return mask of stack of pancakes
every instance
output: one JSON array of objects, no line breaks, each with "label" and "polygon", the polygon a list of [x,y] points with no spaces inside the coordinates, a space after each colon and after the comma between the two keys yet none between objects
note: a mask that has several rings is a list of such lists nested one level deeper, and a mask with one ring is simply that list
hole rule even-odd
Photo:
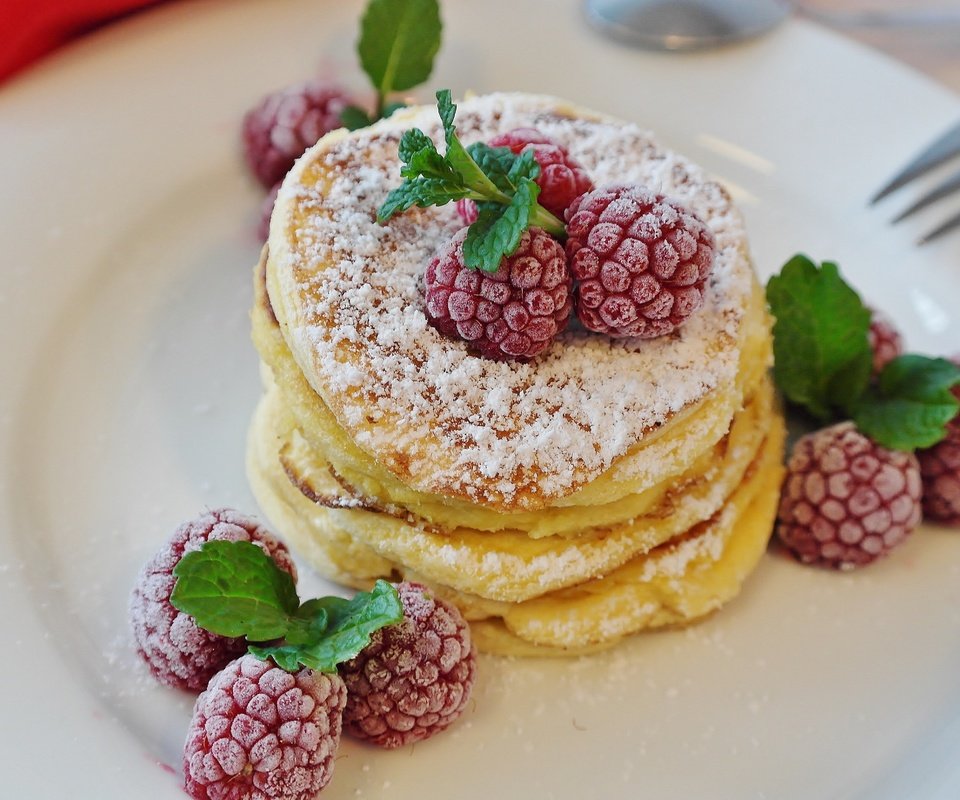
[{"label": "stack of pancakes", "polygon": [[735,595],[765,549],[777,507],[784,431],[767,371],[771,358],[770,328],[763,295],[753,273],[743,223],[724,189],[637,127],[544,97],[498,93],[460,104],[456,126],[466,144],[519,127],[534,127],[561,144],[589,171],[596,185],[645,184],[687,206],[711,226],[718,250],[703,309],[674,334],[651,340],[616,340],[572,326],[545,353],[530,363],[498,362],[470,355],[464,343],[448,339],[426,324],[421,276],[430,257],[462,224],[452,206],[411,210],[380,226],[375,211],[400,180],[397,146],[403,130],[418,126],[440,142],[442,134],[434,107],[410,108],[363,131],[330,133],[298,161],[280,191],[256,279],[253,329],[266,387],[250,432],[248,468],[255,495],[275,528],[326,577],[363,588],[379,577],[418,580],[458,605],[472,624],[475,640],[482,650],[513,654],[581,653],[643,629],[688,622],[710,612]]}]

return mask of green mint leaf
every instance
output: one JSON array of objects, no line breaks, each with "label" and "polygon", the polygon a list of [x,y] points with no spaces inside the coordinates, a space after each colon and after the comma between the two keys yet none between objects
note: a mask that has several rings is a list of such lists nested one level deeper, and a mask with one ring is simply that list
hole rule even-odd
[{"label": "green mint leaf", "polygon": [[467,198],[481,203],[481,215],[465,243],[468,266],[486,265],[483,269],[495,271],[503,254],[513,253],[524,230],[533,223],[559,238],[565,235],[564,224],[535,201],[540,188],[533,181],[539,176],[540,168],[531,150],[516,156],[506,148],[492,148],[484,144],[477,144],[465,149],[457,136],[454,124],[456,109],[449,90],[437,91],[438,111],[444,130],[447,152],[441,156],[431,139],[422,131],[415,129],[404,132],[398,149],[404,183],[390,192],[378,211],[378,221],[382,223],[413,206],[427,207]]},{"label": "green mint leaf", "polygon": [[401,169],[401,176],[406,179],[411,180],[421,177],[443,180],[453,185],[462,186],[463,182],[462,176],[457,172],[445,158],[438,153],[431,143],[431,147],[425,147],[415,153],[411,153],[408,161]]},{"label": "green mint leaf", "polygon": [[300,606],[293,618],[289,629],[284,637],[286,643],[296,646],[309,644],[318,640],[323,634],[329,625],[329,617],[325,609],[315,600],[310,600]]},{"label": "green mint leaf", "polygon": [[449,164],[461,177],[463,184],[485,197],[507,204],[510,198],[485,173],[457,137],[454,123],[457,107],[452,101],[451,92],[447,90],[439,90],[436,94],[438,105],[438,112],[444,128],[446,147],[445,159]]},{"label": "green mint leaf", "polygon": [[383,98],[393,91],[401,91],[412,88],[426,81],[432,71],[434,59],[440,47],[442,25],[437,0],[370,0],[360,22],[360,34],[357,49],[362,67],[376,89],[380,100],[378,105],[383,116]]},{"label": "green mint leaf", "polygon": [[170,599],[174,607],[192,616],[199,626],[213,633],[230,637],[246,636],[250,640],[261,641],[282,637],[288,630],[299,605],[293,578],[283,570],[259,547],[248,542],[210,541],[203,544],[199,550],[185,553],[173,570],[176,582]]},{"label": "green mint leaf", "polygon": [[418,128],[404,131],[398,148],[399,156],[402,162],[401,175],[405,180],[403,184],[390,192],[378,211],[378,222],[383,222],[415,205],[422,207],[441,205],[468,196],[470,192],[462,177],[437,150],[432,140]]},{"label": "green mint leaf", "polygon": [[866,389],[871,369],[871,352],[867,335],[871,314],[854,290],[842,280],[836,264],[825,262],[819,267],[804,255],[797,255],[786,263],[779,274],[769,280],[765,294],[775,319],[774,330],[775,381],[788,400],[802,406],[821,420],[831,420],[835,409],[851,410]]},{"label": "green mint leaf", "polygon": [[446,143],[449,146],[451,142],[456,139],[456,133],[454,123],[457,107],[452,100],[452,92],[448,89],[443,89],[436,92],[438,114],[444,129]]},{"label": "green mint leaf", "polygon": [[453,185],[444,180],[419,178],[413,181],[406,182],[399,187],[391,191],[384,202],[378,210],[378,222],[383,223],[387,221],[395,215],[415,206],[426,208],[432,206],[442,206],[449,202],[461,199],[470,195],[470,191],[464,187]]},{"label": "green mint leaf", "polygon": [[402,621],[403,607],[395,588],[385,581],[379,580],[370,593],[360,592],[350,600],[334,597],[322,598],[303,605],[311,607],[310,612],[318,616],[322,611],[326,616],[327,624],[316,640],[296,645],[288,643],[275,646],[251,647],[249,651],[261,659],[271,658],[283,668],[293,672],[300,665],[323,672],[334,672],[338,664],[353,658],[369,644],[371,635],[380,628]]},{"label": "green mint leaf", "polygon": [[409,164],[414,157],[422,151],[427,150],[438,154],[432,139],[419,129],[414,128],[405,131],[401,138],[398,148],[398,154],[401,161],[405,164]]},{"label": "green mint leaf", "polygon": [[248,648],[248,652],[261,660],[266,661],[271,659],[282,669],[292,673],[299,671],[301,664],[300,655],[301,647],[293,645],[282,645],[259,647],[251,644]]},{"label": "green mint leaf", "polygon": [[511,184],[515,186],[519,184],[520,180],[524,178],[528,178],[534,181],[540,176],[541,168],[534,155],[533,149],[525,150],[515,157],[515,160],[508,172],[508,178]]},{"label": "green mint leaf", "polygon": [[478,219],[470,227],[463,245],[463,257],[466,266],[495,273],[503,257],[511,255],[517,249],[523,232],[527,229],[531,213],[535,207],[540,188],[536,183],[528,178],[522,178],[518,184],[516,192],[508,206],[486,202],[478,204]]},{"label": "green mint leaf", "polygon": [[960,383],[960,368],[944,359],[912,355],[903,355],[888,363],[879,376],[876,386],[869,389],[854,409],[852,417],[860,430],[883,446],[892,449],[909,451],[934,445],[947,435],[946,425],[958,412],[960,403],[950,390]]},{"label": "green mint leaf", "polygon": [[[477,142],[466,148],[468,154],[491,182],[502,192],[509,194],[514,192],[516,183],[522,175],[519,171],[511,179],[511,172],[520,158],[507,147],[492,147],[482,142]],[[539,166],[534,159],[537,169],[539,175]]]},{"label": "green mint leaf", "polygon": [[344,127],[352,131],[365,127],[371,124],[373,120],[365,110],[355,105],[349,105],[342,110],[340,116],[340,120]]}]

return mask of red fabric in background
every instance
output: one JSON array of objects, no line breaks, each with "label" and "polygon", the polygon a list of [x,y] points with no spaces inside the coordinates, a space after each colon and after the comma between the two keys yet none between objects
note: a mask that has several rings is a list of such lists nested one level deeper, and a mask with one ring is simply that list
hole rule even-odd
[{"label": "red fabric in background", "polygon": [[137,9],[154,4],[159,0],[0,0],[0,81],[4,80],[43,55],[77,35]]}]

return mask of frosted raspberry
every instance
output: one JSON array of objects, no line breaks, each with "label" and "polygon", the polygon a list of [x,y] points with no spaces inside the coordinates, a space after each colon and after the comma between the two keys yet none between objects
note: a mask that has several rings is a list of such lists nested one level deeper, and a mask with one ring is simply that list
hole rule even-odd
[{"label": "frosted raspberry", "polygon": [[914,454],[884,449],[858,431],[852,423],[844,422],[802,437],[796,442],[788,463],[788,475],[783,488],[779,510],[777,533],[786,546],[803,562],[844,569],[865,565],[886,554],[915,528],[921,517],[920,501],[921,485],[918,463]]},{"label": "frosted raspberry", "polygon": [[[542,171],[536,181],[541,190],[538,200],[539,204],[558,217],[563,220],[565,211],[578,196],[593,189],[593,183],[586,171],[565,149],[535,129],[529,128],[519,128],[493,138],[487,143],[493,147],[507,147],[516,154],[530,148]],[[462,200],[457,202],[457,211],[468,226],[477,218],[477,208],[472,200]]]},{"label": "frosted raspberry", "polygon": [[405,582],[396,586],[404,607],[404,620],[373,633],[370,644],[356,657],[339,668],[347,687],[347,705],[343,715],[346,733],[387,748],[394,748],[425,739],[444,729],[460,716],[468,701],[475,676],[475,658],[468,625],[455,607],[433,596],[420,584]]},{"label": "frosted raspberry", "polygon": [[540,175],[535,181],[542,188],[538,200],[543,207],[562,219],[566,210],[578,196],[593,189],[594,185],[586,171],[566,150],[535,129],[521,128],[494,137],[487,143],[493,147],[509,147],[516,155],[530,148],[541,169]]},{"label": "frosted raspberry", "polygon": [[171,572],[185,553],[198,550],[204,542],[213,540],[236,541],[249,541],[259,546],[283,569],[296,579],[296,570],[287,548],[255,520],[236,511],[225,508],[209,511],[181,525],[166,544],[142,569],[131,596],[130,613],[135,641],[138,651],[158,681],[166,685],[196,691],[203,689],[214,674],[247,649],[244,640],[222,637],[199,628],[190,616],[177,610],[169,601],[175,580]]},{"label": "frosted raspberry", "polygon": [[466,199],[456,201],[455,205],[456,211],[463,221],[465,225],[469,226],[478,219],[478,210],[474,201]]},{"label": "frosted raspberry", "polygon": [[555,142],[537,129],[530,127],[520,127],[494,137],[487,143],[493,147],[508,147],[514,154],[518,154],[529,145],[544,145],[557,146]]},{"label": "frosted raspberry", "polygon": [[672,201],[639,186],[622,186],[595,190],[578,198],[568,210],[566,250],[574,277],[579,281],[576,293],[577,314],[587,329],[615,336],[657,337],[672,332],[702,306],[705,282],[712,269],[716,241],[707,225],[691,212]]},{"label": "frosted raspberry", "polygon": [[342,127],[340,116],[344,108],[353,101],[342,90],[320,81],[311,81],[269,94],[243,117],[242,134],[246,159],[251,169],[263,186],[269,188],[282,179],[299,156],[329,131]]},{"label": "frosted raspberry", "polygon": [[426,269],[425,278],[426,314],[430,323],[445,335],[465,340],[473,351],[493,359],[530,359],[545,350],[568,322],[572,306],[571,297],[572,281],[561,244],[540,228],[531,228],[524,233],[514,254],[503,259],[494,273],[464,267],[462,249],[467,230],[463,229],[441,247]]},{"label": "frosted raspberry", "polygon": [[868,334],[869,343],[873,354],[873,374],[879,374],[883,368],[888,363],[903,353],[903,343],[901,335],[894,325],[891,319],[881,312],[871,309],[871,319]]},{"label": "frosted raspberry", "polygon": [[185,791],[196,800],[313,800],[331,778],[342,728],[342,716],[347,690],[339,676],[304,669],[294,675],[248,654],[226,665],[197,698],[184,752]]},{"label": "frosted raspberry", "polygon": [[[934,446],[917,452],[923,485],[923,512],[927,518],[952,526],[960,526],[960,413],[947,424],[947,436]],[[960,385],[952,390],[954,395],[960,400]],[[960,357],[954,357],[952,361],[960,367]]]}]

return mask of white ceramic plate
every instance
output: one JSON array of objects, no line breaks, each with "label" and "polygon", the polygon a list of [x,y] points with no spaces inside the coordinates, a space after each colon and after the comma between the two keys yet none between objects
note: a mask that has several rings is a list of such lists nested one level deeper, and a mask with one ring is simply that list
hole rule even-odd
[{"label": "white ceramic plate", "polygon": [[[0,89],[0,229],[2,236],[0,391],[0,605],[5,619],[0,776],[3,797],[178,798],[179,761],[191,700],[151,684],[129,649],[125,602],[138,567],[179,522],[209,504],[254,509],[243,471],[244,431],[260,389],[247,321],[259,194],[245,174],[236,148],[240,114],[264,93],[324,67],[362,86],[352,53],[359,2],[225,0],[168,5],[81,42]],[[639,637],[605,656],[572,661],[483,660],[476,701],[452,733],[390,754],[346,743],[326,798],[796,798],[956,798],[960,793],[960,533],[928,527],[886,561],[852,576],[809,570],[773,552],[729,608],[696,628]],[[434,86],[550,92],[649,125],[669,145],[703,163],[733,187],[746,211],[759,270],[767,275],[797,250],[838,261],[869,298],[892,314],[917,350],[952,352],[960,339],[960,237],[920,250],[910,242],[936,215],[893,229],[885,222],[914,192],[871,210],[864,201],[893,167],[960,114],[957,98],[875,55],[796,21],[761,40],[699,56],[651,55],[606,42],[584,28],[573,0],[448,2],[446,34]]]}]

